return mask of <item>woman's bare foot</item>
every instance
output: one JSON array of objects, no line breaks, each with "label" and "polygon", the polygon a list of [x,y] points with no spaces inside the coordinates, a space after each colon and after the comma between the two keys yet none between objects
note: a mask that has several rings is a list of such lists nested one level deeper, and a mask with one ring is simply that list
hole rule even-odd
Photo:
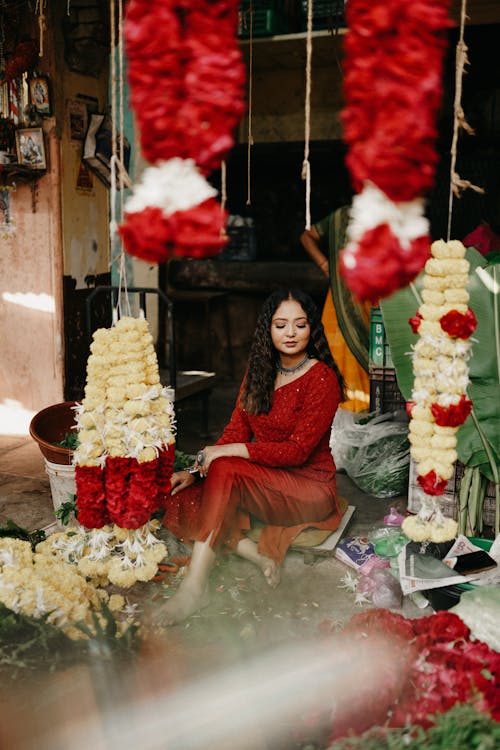
[{"label": "woman's bare foot", "polygon": [[193,614],[209,604],[210,600],[209,593],[207,588],[201,593],[187,585],[181,585],[175,595],[163,605],[155,609],[152,616],[152,624],[159,626],[169,626],[174,625],[183,621]]},{"label": "woman's bare foot", "polygon": [[278,565],[270,558],[260,553],[256,544],[250,538],[245,538],[240,540],[236,548],[237,554],[245,559],[249,560],[261,569],[268,584],[274,589],[280,582],[280,570]]},{"label": "woman's bare foot", "polygon": [[262,571],[267,582],[272,588],[276,588],[280,582],[280,569],[278,565],[271,559],[263,555],[260,555],[261,561],[260,559],[259,565]]}]

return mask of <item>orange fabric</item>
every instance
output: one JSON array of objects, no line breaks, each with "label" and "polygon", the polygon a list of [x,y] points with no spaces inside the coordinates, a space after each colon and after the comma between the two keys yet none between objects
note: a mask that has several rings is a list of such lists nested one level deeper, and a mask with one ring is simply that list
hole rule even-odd
[{"label": "orange fabric", "polygon": [[[328,343],[334,359],[345,381],[348,398],[340,405],[343,409],[355,412],[363,411],[369,409],[370,396],[369,375],[359,363],[348,347],[339,327],[331,292],[329,291],[326,298],[322,314],[322,321]],[[363,308],[363,316],[369,326],[371,303],[364,303]]]}]

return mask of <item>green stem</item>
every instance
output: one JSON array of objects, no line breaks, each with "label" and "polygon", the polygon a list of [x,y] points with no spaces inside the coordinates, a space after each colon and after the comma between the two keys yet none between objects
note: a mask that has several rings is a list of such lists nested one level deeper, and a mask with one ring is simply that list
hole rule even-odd
[{"label": "green stem", "polygon": [[499,288],[500,284],[497,280],[497,273],[498,269],[495,264],[492,269],[494,286],[493,301],[493,317],[495,332],[496,353],[497,361],[497,373],[500,383],[500,331],[499,303]]},{"label": "green stem", "polygon": [[495,486],[496,505],[495,520],[495,537],[500,533],[500,495],[499,488],[500,482],[498,468],[495,460],[487,440],[481,428],[473,408],[471,411],[471,415],[487,456],[493,475]]},{"label": "green stem", "polygon": [[417,301],[419,307],[422,303],[422,299],[418,292],[416,287],[414,283],[413,282],[409,284],[410,288]]}]

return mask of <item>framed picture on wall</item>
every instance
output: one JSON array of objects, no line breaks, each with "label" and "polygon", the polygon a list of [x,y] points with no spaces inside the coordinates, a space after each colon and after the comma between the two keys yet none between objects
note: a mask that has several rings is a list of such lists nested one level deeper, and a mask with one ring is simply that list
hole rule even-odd
[{"label": "framed picture on wall", "polygon": [[49,83],[48,77],[40,75],[30,79],[29,82],[29,93],[30,103],[36,110],[39,114],[46,115],[51,115],[52,112]]},{"label": "framed picture on wall", "polygon": [[47,165],[45,152],[43,132],[42,128],[33,127],[16,130],[16,138],[17,158],[19,164],[34,169],[45,170]]}]

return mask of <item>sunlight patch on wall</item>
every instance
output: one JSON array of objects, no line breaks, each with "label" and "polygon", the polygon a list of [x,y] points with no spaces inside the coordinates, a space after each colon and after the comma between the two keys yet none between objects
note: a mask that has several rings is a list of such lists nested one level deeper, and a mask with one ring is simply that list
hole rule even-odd
[{"label": "sunlight patch on wall", "polygon": [[0,405],[0,435],[25,435],[29,434],[29,425],[35,413],[24,408],[21,403],[12,399],[5,399]]},{"label": "sunlight patch on wall", "polygon": [[44,293],[39,294],[31,293],[32,292],[26,293],[16,292],[18,293],[3,292],[2,295],[3,300],[26,308],[42,312],[55,313],[55,302],[53,297]]}]

